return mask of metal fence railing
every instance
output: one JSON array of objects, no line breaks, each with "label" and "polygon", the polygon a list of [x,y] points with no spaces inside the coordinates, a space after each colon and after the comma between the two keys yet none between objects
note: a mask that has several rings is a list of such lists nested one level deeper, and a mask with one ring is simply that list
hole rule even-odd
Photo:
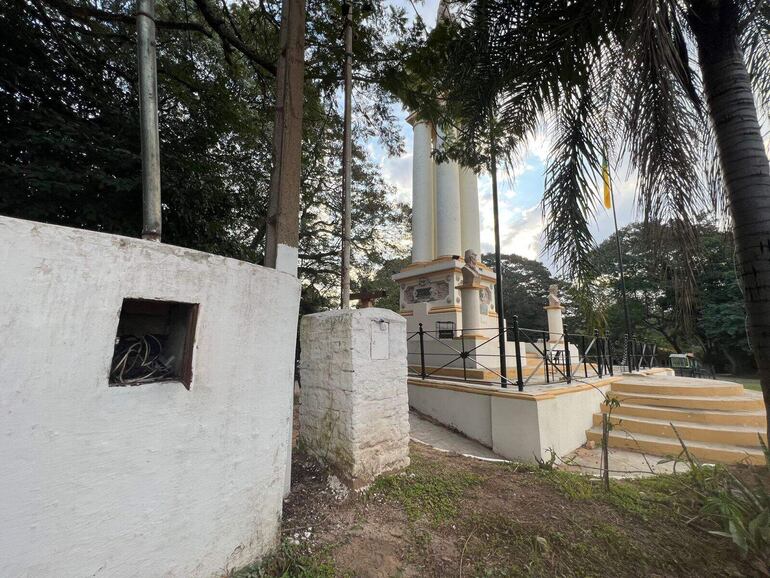
[{"label": "metal fence railing", "polygon": [[[437,378],[518,388],[521,392],[526,385],[562,382],[570,383],[575,380],[612,375],[617,371],[638,371],[656,366],[656,345],[624,337],[619,345],[608,333],[603,335],[596,331],[592,334],[570,333],[565,327],[561,333],[519,327],[517,318],[501,333],[496,327],[455,329],[453,324],[439,322],[435,330],[426,330],[421,323],[418,330],[407,336],[410,374],[424,379]],[[505,340],[504,347],[500,348],[502,335]]]}]

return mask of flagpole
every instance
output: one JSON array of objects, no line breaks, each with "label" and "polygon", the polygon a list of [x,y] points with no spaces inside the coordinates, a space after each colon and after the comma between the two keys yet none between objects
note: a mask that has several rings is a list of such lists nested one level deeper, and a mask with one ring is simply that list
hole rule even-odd
[{"label": "flagpole", "polygon": [[[614,194],[614,186],[612,186],[612,177],[609,173],[609,165],[608,160],[605,160],[607,164],[607,174],[609,177],[610,184],[609,188],[612,210],[617,249],[618,263],[621,285],[622,300],[623,304],[627,338],[626,343],[626,356],[630,372],[631,366],[631,343],[632,335],[625,280],[622,252],[622,246],[619,233]],[[605,152],[605,159],[607,158]]]}]

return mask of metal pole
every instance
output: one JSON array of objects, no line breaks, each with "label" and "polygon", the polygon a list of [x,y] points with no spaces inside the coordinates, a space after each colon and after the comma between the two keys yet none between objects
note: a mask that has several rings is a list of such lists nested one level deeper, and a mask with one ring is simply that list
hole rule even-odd
[{"label": "metal pole", "polygon": [[419,322],[419,337],[420,351],[421,373],[421,378],[424,380],[426,377],[425,359],[424,350],[424,335],[423,324]]},{"label": "metal pole", "polygon": [[142,239],[161,242],[161,199],[160,176],[159,132],[158,123],[156,40],[155,11],[156,0],[138,0],[138,8],[136,17],[140,115],[140,132],[142,167],[143,216]]},{"label": "metal pole", "polygon": [[280,47],[276,79],[276,104],[273,146],[274,164],[271,179],[271,195],[267,221],[267,234],[264,265],[297,275],[299,232],[299,211],[304,72],[305,0],[283,0],[280,33]]},{"label": "metal pole", "polygon": [[496,170],[496,142],[493,128],[492,115],[490,114],[489,126],[490,134],[490,169],[492,184],[495,246],[495,260],[496,276],[495,297],[498,317],[499,345],[501,384],[502,387],[507,387],[506,346],[504,307],[502,293],[502,275],[500,245],[499,219],[498,214],[498,190]]},{"label": "metal pole", "polygon": [[564,359],[566,367],[566,373],[567,383],[571,383],[572,378],[571,357],[569,347],[569,339],[568,334],[566,326],[563,330],[564,331],[563,335],[564,351],[565,352]]},{"label": "metal pole", "polygon": [[349,308],[350,294],[350,249],[351,227],[351,153],[352,149],[351,120],[352,66],[353,8],[352,1],[343,1],[343,9],[345,14],[344,35],[345,50],[344,69],[344,116],[343,139],[343,182],[342,201],[343,217],[341,279],[341,307],[345,309]]},{"label": "metal pole", "polygon": [[518,391],[523,391],[524,384],[523,383],[522,366],[520,346],[520,337],[518,321],[518,316],[514,316],[513,321],[514,343],[516,360],[517,382]]},{"label": "metal pole", "polygon": [[[624,310],[624,314],[626,327],[626,331],[630,339],[633,334],[632,332],[628,305],[623,263],[622,252],[622,246],[618,226],[614,195],[614,187],[610,185],[610,191],[615,233],[618,258],[618,265],[621,283],[622,298]],[[627,353],[630,360],[630,349]]]},{"label": "metal pole", "polygon": [[594,329],[594,338],[596,346],[597,368],[598,377],[601,378],[603,375],[603,365],[604,361],[603,356],[603,342],[600,337],[598,329]]}]

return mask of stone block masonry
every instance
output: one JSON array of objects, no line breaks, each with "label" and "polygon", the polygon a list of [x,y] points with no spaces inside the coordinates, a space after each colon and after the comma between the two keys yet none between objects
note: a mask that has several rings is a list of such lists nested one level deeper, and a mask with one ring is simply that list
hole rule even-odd
[{"label": "stone block masonry", "polygon": [[376,308],[334,311],[304,316],[301,325],[301,351],[300,442],[310,453],[331,466],[354,487],[364,487],[382,473],[401,469],[409,464],[408,449],[409,437],[406,341],[406,320],[392,311]]}]

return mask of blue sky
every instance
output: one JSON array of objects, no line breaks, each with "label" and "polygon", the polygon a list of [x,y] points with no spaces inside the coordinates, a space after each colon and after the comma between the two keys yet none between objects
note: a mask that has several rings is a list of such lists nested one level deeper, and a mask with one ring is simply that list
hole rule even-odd
[{"label": "blue sky", "polygon": [[[501,228],[501,244],[503,252],[516,253],[526,257],[540,259],[551,267],[551,259],[542,253],[542,212],[540,204],[544,186],[544,173],[549,144],[546,134],[538,134],[533,136],[520,163],[509,173],[503,168],[498,175]],[[389,157],[376,140],[367,144],[371,158],[380,165],[386,181],[396,188],[398,199],[411,204],[412,129],[403,119],[399,125],[406,144],[405,153],[402,157]],[[491,181],[488,174],[482,173],[479,178],[482,251],[493,251],[493,226],[491,188]],[[634,178],[623,174],[613,176],[619,223],[621,227],[633,220]],[[429,29],[434,26],[438,0],[415,1],[414,6],[407,0],[392,0],[394,4],[405,7],[407,12],[413,14],[415,9],[420,13]],[[599,184],[597,181],[597,210],[594,230],[597,240],[602,240],[611,234],[613,230],[611,211],[605,210],[599,201]],[[409,113],[397,106],[396,116],[405,119]]]}]

